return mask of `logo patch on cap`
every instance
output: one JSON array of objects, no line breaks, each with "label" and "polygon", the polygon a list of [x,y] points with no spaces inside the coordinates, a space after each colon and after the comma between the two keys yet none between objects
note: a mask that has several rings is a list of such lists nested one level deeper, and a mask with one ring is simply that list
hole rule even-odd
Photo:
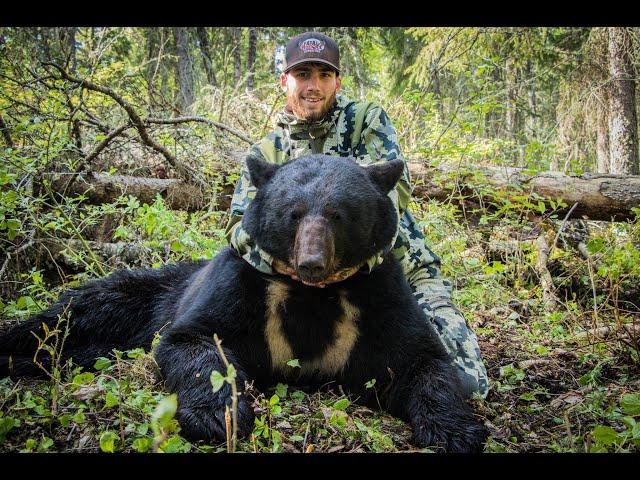
[{"label": "logo patch on cap", "polygon": [[325,42],[314,38],[310,38],[300,43],[300,49],[305,53],[314,53],[321,52],[325,47]]}]

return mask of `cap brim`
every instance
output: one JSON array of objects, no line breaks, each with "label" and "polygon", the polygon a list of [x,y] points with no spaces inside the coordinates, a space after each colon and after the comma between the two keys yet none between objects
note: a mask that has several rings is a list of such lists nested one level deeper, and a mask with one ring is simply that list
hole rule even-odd
[{"label": "cap brim", "polygon": [[285,68],[283,72],[286,73],[295,67],[301,64],[308,63],[319,63],[326,64],[339,73],[340,71],[336,66],[324,59],[316,58],[304,58],[293,63]]}]

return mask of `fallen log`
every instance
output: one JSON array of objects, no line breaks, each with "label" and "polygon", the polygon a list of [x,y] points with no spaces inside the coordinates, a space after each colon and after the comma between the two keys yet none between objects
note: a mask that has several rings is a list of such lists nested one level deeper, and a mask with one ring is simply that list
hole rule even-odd
[{"label": "fallen log", "polygon": [[67,196],[86,195],[88,203],[93,204],[111,203],[122,195],[130,195],[135,197],[142,203],[152,204],[155,200],[156,195],[160,195],[171,209],[191,211],[199,210],[205,207],[205,199],[201,188],[178,179],[163,179],[121,175],[111,175],[91,172],[87,174],[78,174],[70,183],[67,175],[51,175],[52,189],[55,193]]},{"label": "fallen log", "polygon": [[[632,209],[640,207],[640,176],[588,173],[581,175],[566,175],[560,172],[547,172],[532,174],[523,169],[507,167],[493,167],[455,168],[449,165],[442,165],[435,168],[429,167],[420,162],[409,162],[409,168],[414,186],[414,196],[442,200],[455,199],[454,194],[459,193],[469,200],[480,199],[479,186],[490,186],[498,192],[507,193],[506,198],[526,194],[536,194],[548,200],[562,200],[567,206],[557,210],[558,216],[567,213],[572,206],[577,203],[573,216],[587,218],[594,220],[618,221],[635,218]],[[498,195],[484,192],[482,198],[484,203],[499,201]]]},{"label": "fallen log", "polygon": [[[548,200],[563,201],[567,206],[555,210],[559,216],[565,214],[576,204],[572,216],[595,220],[618,221],[635,218],[632,209],[640,207],[640,176],[601,174],[566,175],[559,172],[550,172],[531,174],[522,169],[503,167],[455,168],[446,164],[433,168],[419,162],[409,162],[409,169],[414,187],[413,196],[417,198],[459,202],[481,203],[490,209],[495,207],[490,204],[528,194],[536,194]],[[177,179],[159,179],[95,173],[79,176],[66,191],[64,177],[55,181],[53,188],[57,193],[87,195],[89,203],[99,204],[113,201],[123,193],[137,197],[143,203],[152,203],[158,193],[166,200],[170,208],[192,211],[204,208],[205,199],[200,189]],[[234,185],[226,185],[221,188],[217,200],[217,209],[223,210],[228,208]],[[221,165],[221,174],[228,175],[238,171],[238,162]],[[483,186],[492,188],[481,190]]]}]

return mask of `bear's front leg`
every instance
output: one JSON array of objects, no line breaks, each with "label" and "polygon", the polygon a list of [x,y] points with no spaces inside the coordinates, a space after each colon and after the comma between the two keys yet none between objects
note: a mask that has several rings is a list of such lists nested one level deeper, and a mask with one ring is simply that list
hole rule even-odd
[{"label": "bear's front leg", "polygon": [[448,453],[481,453],[487,437],[487,430],[474,416],[472,409],[466,404],[456,381],[457,377],[453,367],[445,360],[433,358],[415,362],[410,370],[400,374],[398,388],[392,388],[391,406],[393,410],[401,410],[398,414],[408,419],[412,426],[414,443],[421,447],[434,447]]},{"label": "bear's front leg", "polygon": [[[181,426],[181,434],[189,440],[224,441],[226,437],[225,409],[227,405],[231,408],[231,389],[227,381],[220,390],[214,392],[210,379],[211,371],[216,370],[225,375],[226,368],[213,340],[199,333],[170,330],[164,334],[156,352],[155,357],[164,377],[167,388],[178,396],[178,408],[176,416]],[[254,414],[249,401],[244,393],[239,393],[237,407],[237,431],[239,437],[246,437],[252,432],[254,423]],[[236,381],[239,392],[243,391],[246,375],[230,350],[223,347],[224,353],[229,363],[233,364],[237,372]]]}]

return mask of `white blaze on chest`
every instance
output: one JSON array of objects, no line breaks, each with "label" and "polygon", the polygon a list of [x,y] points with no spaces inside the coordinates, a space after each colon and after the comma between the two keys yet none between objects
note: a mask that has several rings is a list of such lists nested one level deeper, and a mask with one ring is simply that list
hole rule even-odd
[{"label": "white blaze on chest", "polygon": [[271,357],[272,370],[291,375],[319,373],[329,375],[335,375],[342,371],[347,364],[350,354],[359,334],[357,323],[360,313],[357,307],[350,303],[343,292],[340,293],[340,302],[343,312],[340,318],[336,321],[333,341],[326,349],[322,356],[309,361],[300,360],[300,368],[287,366],[287,362],[295,357],[293,351],[283,330],[283,322],[281,312],[289,296],[289,289],[286,284],[276,281],[271,281],[267,287],[266,296],[266,325],[264,333]]}]

